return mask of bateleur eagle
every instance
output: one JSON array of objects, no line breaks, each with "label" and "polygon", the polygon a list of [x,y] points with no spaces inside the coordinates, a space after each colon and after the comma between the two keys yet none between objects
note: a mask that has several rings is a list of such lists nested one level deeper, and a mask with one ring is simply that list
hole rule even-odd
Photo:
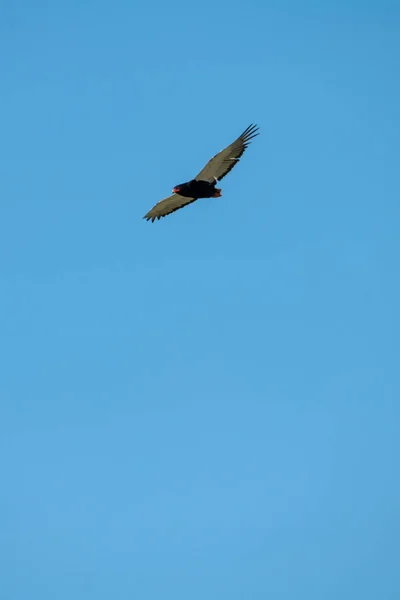
[{"label": "bateleur eagle", "polygon": [[215,198],[221,196],[221,189],[215,187],[217,182],[223,179],[237,163],[252,139],[259,134],[257,125],[250,125],[235,141],[211,158],[205,166],[194,179],[174,187],[170,196],[158,202],[143,218],[154,222],[155,219],[159,219],[195,201],[200,198]]}]

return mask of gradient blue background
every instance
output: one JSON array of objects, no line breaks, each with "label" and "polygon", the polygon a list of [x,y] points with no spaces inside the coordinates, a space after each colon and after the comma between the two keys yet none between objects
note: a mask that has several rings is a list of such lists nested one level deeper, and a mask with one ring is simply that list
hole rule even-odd
[{"label": "gradient blue background", "polygon": [[[399,267],[400,5],[394,1],[215,2],[37,1],[3,2],[0,9],[1,125],[0,313],[0,471],[0,600],[205,599],[399,600],[400,596]],[[223,198],[200,201],[152,225],[141,217],[176,184],[188,179],[253,121],[262,131],[223,184]]]}]

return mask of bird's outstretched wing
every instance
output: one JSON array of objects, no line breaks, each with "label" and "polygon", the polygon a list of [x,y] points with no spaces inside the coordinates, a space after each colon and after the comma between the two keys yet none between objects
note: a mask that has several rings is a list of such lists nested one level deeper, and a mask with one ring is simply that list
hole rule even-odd
[{"label": "bird's outstretched wing", "polygon": [[259,134],[257,125],[250,125],[234,142],[218,153],[211,159],[195,178],[197,180],[207,181],[211,182],[217,180],[219,181],[229,173],[230,171],[237,163],[252,139]]},{"label": "bird's outstretched wing", "polygon": [[172,194],[172,195],[160,201],[156,204],[153,207],[143,218],[149,221],[150,219],[153,223],[155,219],[159,219],[175,211],[180,209],[196,200],[195,198],[188,198],[175,193]]}]

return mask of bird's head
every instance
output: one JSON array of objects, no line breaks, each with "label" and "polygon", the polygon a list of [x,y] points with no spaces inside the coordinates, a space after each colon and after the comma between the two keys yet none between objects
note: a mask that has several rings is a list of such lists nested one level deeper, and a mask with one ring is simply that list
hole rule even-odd
[{"label": "bird's head", "polygon": [[172,193],[179,193],[181,188],[180,189],[180,185],[175,186],[172,190]]}]

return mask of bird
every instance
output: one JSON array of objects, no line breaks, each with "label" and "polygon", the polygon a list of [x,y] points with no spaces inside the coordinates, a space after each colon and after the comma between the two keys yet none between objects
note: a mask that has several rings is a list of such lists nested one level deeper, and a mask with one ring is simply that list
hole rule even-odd
[{"label": "bird", "polygon": [[222,196],[222,190],[216,187],[217,182],[221,181],[239,161],[244,152],[253,138],[259,135],[259,126],[252,124],[245,129],[245,130],[235,141],[212,157],[194,179],[189,181],[175,186],[172,190],[172,194],[155,204],[151,209],[143,218],[152,222],[168,215],[192,203],[201,198],[217,198]]}]

